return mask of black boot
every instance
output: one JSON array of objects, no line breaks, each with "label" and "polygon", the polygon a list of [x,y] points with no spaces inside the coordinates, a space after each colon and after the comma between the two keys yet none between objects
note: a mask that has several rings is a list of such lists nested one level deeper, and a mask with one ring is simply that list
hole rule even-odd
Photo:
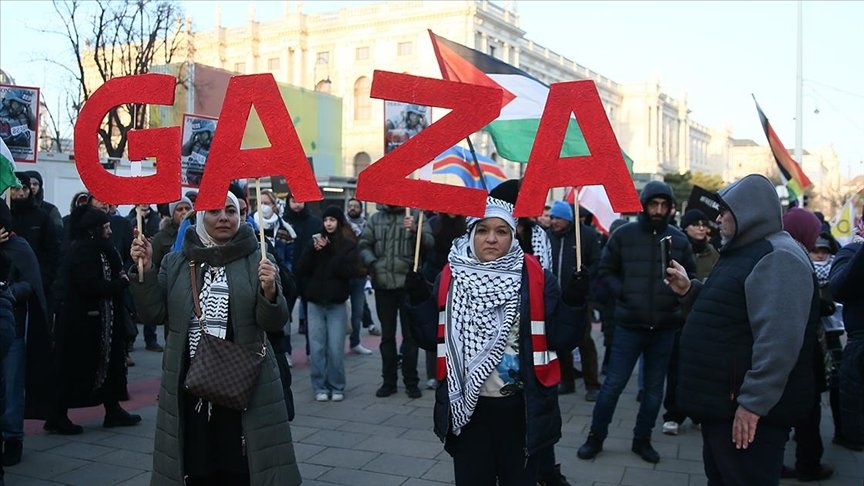
[{"label": "black boot", "polygon": [[658,463],[660,459],[659,455],[655,449],[651,445],[650,438],[634,438],[632,444],[631,450],[647,462],[652,463]]},{"label": "black boot", "polygon": [[566,382],[562,381],[558,386],[558,395],[562,395],[575,393],[575,382],[573,381]]},{"label": "black boot", "polygon": [[23,443],[21,439],[9,439],[5,441],[2,458],[2,463],[4,467],[13,466],[21,462]]},{"label": "black boot", "polygon": [[561,467],[560,464],[556,464],[552,472],[542,478],[538,482],[538,486],[571,486],[570,484],[560,471]]},{"label": "black boot", "polygon": [[602,438],[593,432],[590,432],[586,442],[577,450],[577,455],[580,459],[589,460],[594,458],[603,448],[603,444],[604,438]]},{"label": "black boot", "polygon": [[120,407],[118,403],[112,403],[114,404],[105,403],[106,414],[103,423],[103,427],[107,428],[116,427],[123,427],[138,425],[142,420],[140,415],[129,414],[129,413]]},{"label": "black boot", "polygon": [[65,409],[55,417],[46,421],[43,426],[43,429],[50,433],[54,433],[62,435],[77,435],[83,433],[83,428],[79,425],[72,423],[67,414]]}]

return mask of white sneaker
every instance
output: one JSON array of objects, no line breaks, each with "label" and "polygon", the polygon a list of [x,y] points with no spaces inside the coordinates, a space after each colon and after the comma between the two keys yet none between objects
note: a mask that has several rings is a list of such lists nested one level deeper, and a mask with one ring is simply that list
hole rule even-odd
[{"label": "white sneaker", "polygon": [[438,387],[438,382],[435,378],[427,380],[426,384],[426,388],[429,390],[434,390]]},{"label": "white sneaker", "polygon": [[325,402],[329,400],[329,397],[327,393],[317,393],[315,396],[315,400],[319,402]]},{"label": "white sneaker", "polygon": [[679,431],[679,423],[672,421],[668,421],[663,424],[662,428],[662,432],[667,435],[678,435]]},{"label": "white sneaker", "polygon": [[293,368],[293,360],[290,354],[289,353],[285,353],[286,360],[289,367],[289,368]]},{"label": "white sneaker", "polygon": [[369,355],[373,353],[370,349],[366,348],[361,344],[359,344],[351,348],[352,351],[357,354],[364,355]]},{"label": "white sneaker", "polygon": [[332,395],[331,400],[335,402],[339,402],[344,400],[344,394],[339,392],[333,392]]}]

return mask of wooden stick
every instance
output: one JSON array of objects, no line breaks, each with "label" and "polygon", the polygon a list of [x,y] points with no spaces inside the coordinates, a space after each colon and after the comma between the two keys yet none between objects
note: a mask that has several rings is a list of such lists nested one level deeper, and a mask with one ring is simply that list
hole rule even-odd
[{"label": "wooden stick", "polygon": [[[136,205],[136,218],[138,229],[138,235],[139,241],[143,244],[144,240],[143,221],[143,213],[139,205]],[[143,259],[138,259],[138,279],[139,283],[144,283],[144,263]]]},{"label": "wooden stick", "polygon": [[413,271],[416,272],[418,268],[420,250],[421,246],[422,234],[422,229],[424,213],[422,209],[421,211],[420,209],[418,218],[417,229],[414,258]]},{"label": "wooden stick", "polygon": [[576,272],[581,271],[582,263],[581,240],[581,224],[579,216],[579,200],[578,187],[574,187],[574,216],[575,236],[576,242],[575,246],[576,250]]},{"label": "wooden stick", "polygon": [[260,209],[261,207],[261,197],[260,178],[256,178],[255,182],[256,188],[256,203],[258,210],[256,211],[257,215],[259,230],[259,235],[261,251],[261,258],[263,262],[267,257],[263,220],[263,216]]},{"label": "wooden stick", "polygon": [[[405,216],[406,218],[411,216],[411,208],[410,208],[406,206],[405,209]],[[406,231],[410,231],[410,230],[406,228]]]}]

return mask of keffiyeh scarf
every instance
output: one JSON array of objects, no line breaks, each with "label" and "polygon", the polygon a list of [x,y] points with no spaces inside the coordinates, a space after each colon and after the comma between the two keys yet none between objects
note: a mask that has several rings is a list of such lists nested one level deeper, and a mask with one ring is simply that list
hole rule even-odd
[{"label": "keffiyeh scarf", "polygon": [[[471,245],[478,220],[469,221],[470,234],[455,240],[448,257],[452,274],[452,283],[446,306],[446,348],[447,380],[453,432],[456,436],[469,421],[476,406],[481,387],[502,359],[510,330],[519,318],[519,299],[524,255],[514,235],[509,252],[496,260],[482,263],[474,255]],[[501,217],[515,230],[515,221],[512,217],[512,205],[490,198],[489,206],[496,205],[507,208],[509,218],[495,213],[487,207],[486,217]]]},{"label": "keffiyeh scarf", "polygon": [[[204,271],[204,283],[199,294],[199,299],[202,315],[203,326],[206,333],[225,340],[227,330],[229,303],[229,290],[225,267],[208,267]],[[196,317],[191,322],[189,328],[189,352],[190,358],[194,357],[197,346],[201,338],[201,328]]]},{"label": "keffiyeh scarf", "polygon": [[533,225],[532,228],[531,243],[534,254],[538,259],[543,269],[552,271],[552,255],[551,244],[548,236],[545,230],[538,225]]}]

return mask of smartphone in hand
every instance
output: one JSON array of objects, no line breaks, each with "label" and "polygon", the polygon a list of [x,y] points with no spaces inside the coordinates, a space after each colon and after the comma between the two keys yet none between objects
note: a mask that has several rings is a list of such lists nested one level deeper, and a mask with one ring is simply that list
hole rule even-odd
[{"label": "smartphone in hand", "polygon": [[672,257],[671,250],[672,236],[666,236],[660,239],[660,246],[661,268],[661,279],[666,279],[666,269],[672,265]]}]

